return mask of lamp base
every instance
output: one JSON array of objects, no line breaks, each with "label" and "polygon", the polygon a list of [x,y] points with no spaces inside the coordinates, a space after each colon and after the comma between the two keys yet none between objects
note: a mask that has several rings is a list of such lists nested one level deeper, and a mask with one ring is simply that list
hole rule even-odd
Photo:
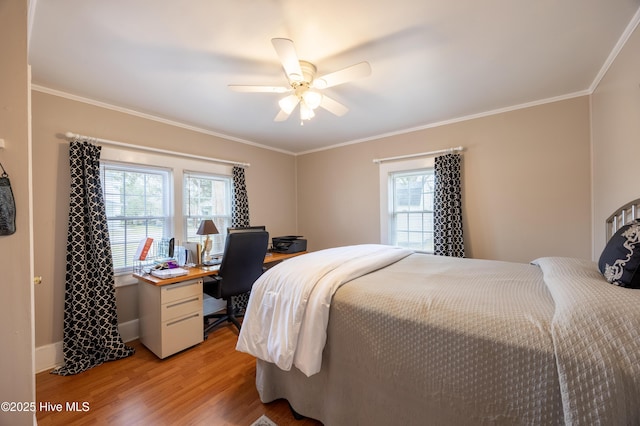
[{"label": "lamp base", "polygon": [[206,263],[211,261],[211,257],[210,253],[212,246],[212,241],[209,236],[207,233],[207,235],[203,245],[202,262],[202,264],[206,264]]}]

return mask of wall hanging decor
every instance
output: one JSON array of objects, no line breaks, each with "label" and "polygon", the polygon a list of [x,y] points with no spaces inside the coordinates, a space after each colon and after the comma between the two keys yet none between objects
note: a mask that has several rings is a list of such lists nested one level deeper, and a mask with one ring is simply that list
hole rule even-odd
[{"label": "wall hanging decor", "polygon": [[16,232],[15,219],[16,211],[15,202],[8,175],[0,162],[0,168],[2,169],[2,173],[0,176],[0,235],[10,235]]}]

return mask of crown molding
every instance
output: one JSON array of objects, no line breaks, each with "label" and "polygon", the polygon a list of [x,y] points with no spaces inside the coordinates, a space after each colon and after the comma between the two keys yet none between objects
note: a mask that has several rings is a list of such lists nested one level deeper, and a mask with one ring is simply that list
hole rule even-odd
[{"label": "crown molding", "polygon": [[341,147],[386,138],[424,130],[476,119],[508,112],[561,101],[583,96],[587,96],[591,94],[592,90],[585,90],[569,94],[540,100],[508,107],[493,110],[476,114],[464,116],[420,126],[361,139],[333,145],[313,150],[306,151],[295,154],[297,155],[303,155]]},{"label": "crown molding", "polygon": [[219,133],[206,129],[152,115],[102,102],[54,89],[39,85],[34,84],[30,87],[36,91],[64,98],[115,111],[154,121],[169,125],[231,141],[237,142],[272,151],[274,151],[289,155],[296,155],[295,153],[288,151],[268,146],[254,142]]},{"label": "crown molding", "polygon": [[631,36],[640,22],[640,9],[638,9],[625,29],[625,30],[609,55],[599,72],[596,76],[589,89],[592,94],[596,89],[617,57],[620,52]]}]

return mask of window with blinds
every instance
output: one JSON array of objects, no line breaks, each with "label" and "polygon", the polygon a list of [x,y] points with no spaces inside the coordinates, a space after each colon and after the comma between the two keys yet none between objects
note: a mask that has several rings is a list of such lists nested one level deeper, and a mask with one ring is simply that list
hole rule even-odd
[{"label": "window with blinds", "polygon": [[430,252],[434,251],[433,229],[434,179],[433,167],[418,170],[393,172],[389,174],[389,190],[390,204],[389,221],[389,234],[392,244],[419,251]]},{"label": "window with blinds", "polygon": [[211,235],[212,245],[211,253],[223,253],[226,233],[227,228],[231,226],[232,192],[232,178],[228,176],[189,172],[184,172],[184,191],[183,195],[184,203],[183,217],[186,236],[186,241],[197,242],[203,242],[206,237],[195,234],[202,219],[212,219],[220,233],[216,235]]},{"label": "window with blinds", "polygon": [[132,268],[135,254],[140,241],[148,237],[153,238],[154,242],[168,237],[171,233],[171,218],[170,213],[171,193],[169,183],[170,171],[166,169],[101,162],[101,177],[115,273],[128,271]]}]

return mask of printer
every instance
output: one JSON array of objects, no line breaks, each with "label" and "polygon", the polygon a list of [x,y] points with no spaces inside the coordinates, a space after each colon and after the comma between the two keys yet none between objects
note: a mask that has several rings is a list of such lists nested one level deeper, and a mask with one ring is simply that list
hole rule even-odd
[{"label": "printer", "polygon": [[272,242],[273,252],[282,253],[296,253],[306,251],[307,247],[307,239],[301,239],[301,236],[281,236],[279,237],[273,237]]}]

